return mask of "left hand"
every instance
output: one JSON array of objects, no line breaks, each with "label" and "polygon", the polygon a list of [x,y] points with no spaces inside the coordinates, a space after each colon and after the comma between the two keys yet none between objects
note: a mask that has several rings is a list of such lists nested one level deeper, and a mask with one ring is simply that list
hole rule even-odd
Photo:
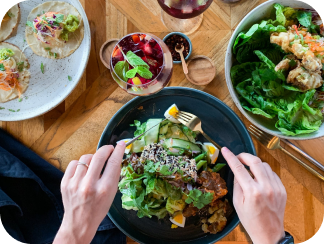
[{"label": "left hand", "polygon": [[[61,183],[61,189],[64,207],[65,211],[62,224],[54,241],[54,244],[74,244],[90,243],[94,236],[101,222],[107,214],[116,194],[121,170],[121,164],[125,149],[125,142],[119,142],[115,149],[112,145],[102,147],[93,155],[83,155],[79,161],[73,160],[68,166]],[[108,162],[102,175],[101,172],[105,163],[108,158]],[[78,161],[89,165],[89,168],[83,165],[77,165]]]}]

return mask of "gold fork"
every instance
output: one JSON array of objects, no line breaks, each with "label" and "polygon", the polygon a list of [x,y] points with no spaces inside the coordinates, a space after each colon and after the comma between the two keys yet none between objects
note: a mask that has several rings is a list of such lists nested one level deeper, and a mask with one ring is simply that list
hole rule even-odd
[{"label": "gold fork", "polygon": [[323,180],[324,182],[324,176],[320,173],[311,167],[295,156],[285,149],[281,147],[280,142],[280,138],[275,136],[273,136],[263,131],[252,125],[251,124],[248,130],[251,134],[265,146],[270,150],[279,149],[281,150],[290,156],[294,159],[302,166],[314,175]]},{"label": "gold fork", "polygon": [[209,141],[213,144],[214,144],[220,151],[222,147],[206,134],[202,129],[201,124],[201,120],[196,116],[192,114],[187,112],[179,111],[179,113],[177,113],[176,118],[179,122],[186,126],[191,130],[194,131],[198,131]]}]

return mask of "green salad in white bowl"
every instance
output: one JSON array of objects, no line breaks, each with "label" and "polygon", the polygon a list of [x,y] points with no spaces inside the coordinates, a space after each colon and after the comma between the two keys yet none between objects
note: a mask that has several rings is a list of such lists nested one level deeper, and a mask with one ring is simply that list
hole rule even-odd
[{"label": "green salad in white bowl", "polygon": [[287,1],[269,1],[256,8],[244,18],[234,33],[229,45],[226,58],[226,76],[229,89],[236,104],[244,115],[253,123],[262,129],[272,134],[283,138],[308,139],[324,136],[323,116],[324,112],[324,87],[323,83],[324,71],[324,29],[322,20],[316,11],[304,3],[285,0]]}]

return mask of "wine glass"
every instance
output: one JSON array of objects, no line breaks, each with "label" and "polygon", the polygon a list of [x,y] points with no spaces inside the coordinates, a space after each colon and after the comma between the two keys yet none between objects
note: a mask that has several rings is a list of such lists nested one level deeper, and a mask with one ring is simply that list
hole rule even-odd
[{"label": "wine glass", "polygon": [[[134,33],[127,35],[120,40],[112,51],[110,63],[110,69],[112,76],[120,87],[130,94],[140,96],[147,96],[156,93],[165,87],[169,82],[171,78],[173,69],[173,62],[170,50],[168,48],[164,42],[155,35],[142,33]],[[150,73],[149,77],[146,73]]]},{"label": "wine glass", "polygon": [[178,31],[176,32],[181,32],[185,34],[191,34],[197,30],[200,26],[202,22],[203,18],[203,13],[211,4],[214,0],[157,0],[162,9],[161,13],[161,17],[164,24],[171,32]]}]

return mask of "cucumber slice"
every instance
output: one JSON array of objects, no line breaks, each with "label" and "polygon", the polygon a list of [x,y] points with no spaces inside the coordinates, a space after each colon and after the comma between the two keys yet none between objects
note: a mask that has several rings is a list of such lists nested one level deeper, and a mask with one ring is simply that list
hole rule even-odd
[{"label": "cucumber slice", "polygon": [[167,139],[166,138],[166,136],[164,135],[159,135],[159,141]]},{"label": "cucumber slice", "polygon": [[179,139],[189,141],[185,134],[182,131],[179,127],[180,126],[174,125],[170,127],[172,134],[171,138]]},{"label": "cucumber slice", "polygon": [[167,148],[179,148],[188,149],[192,151],[196,151],[198,153],[202,152],[198,145],[195,144],[188,141],[183,140],[179,139],[169,138],[164,141],[163,146]]},{"label": "cucumber slice", "polygon": [[139,153],[143,151],[145,146],[145,142],[142,138],[141,140],[136,140],[132,145],[132,149],[130,150],[134,153]]},{"label": "cucumber slice", "polygon": [[[156,143],[158,142],[159,132],[160,126],[157,126],[145,134],[144,138],[145,142],[145,145],[148,145],[152,143]],[[149,129],[162,121],[162,119],[149,119],[146,124],[146,132]]]},{"label": "cucumber slice", "polygon": [[168,130],[168,124],[167,124],[163,126],[160,126],[159,134],[162,135],[163,135],[167,134]]}]

